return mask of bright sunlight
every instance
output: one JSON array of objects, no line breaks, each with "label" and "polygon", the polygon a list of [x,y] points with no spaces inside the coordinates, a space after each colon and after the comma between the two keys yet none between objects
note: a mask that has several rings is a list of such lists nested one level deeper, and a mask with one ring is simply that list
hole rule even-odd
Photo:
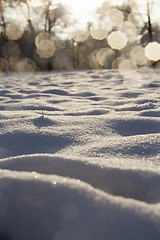
[{"label": "bright sunlight", "polygon": [[74,15],[78,17],[76,18],[84,17],[88,15],[95,10],[96,10],[97,6],[101,4],[104,1],[102,0],[82,0],[78,1],[74,0],[61,0],[62,3],[69,7]]}]

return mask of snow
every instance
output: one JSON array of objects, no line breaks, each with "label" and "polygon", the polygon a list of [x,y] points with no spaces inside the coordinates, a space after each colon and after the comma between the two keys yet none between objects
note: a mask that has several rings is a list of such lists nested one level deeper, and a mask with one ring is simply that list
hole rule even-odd
[{"label": "snow", "polygon": [[147,240],[160,238],[160,118],[160,94],[159,70],[146,70],[119,72],[112,70],[98,70],[66,71],[46,73],[16,73],[0,75],[0,239],[5,240],[9,239],[16,240],[76,240],[129,240]]}]

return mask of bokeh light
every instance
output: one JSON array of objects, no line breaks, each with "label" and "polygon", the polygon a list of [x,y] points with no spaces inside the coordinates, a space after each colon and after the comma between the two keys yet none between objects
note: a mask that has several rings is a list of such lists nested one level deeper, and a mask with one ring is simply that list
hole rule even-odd
[{"label": "bokeh light", "polygon": [[126,59],[122,61],[121,62],[118,67],[119,71],[129,70],[136,69],[137,68],[136,64],[129,59]]},{"label": "bokeh light", "polygon": [[107,14],[107,13],[111,7],[112,6],[108,3],[110,2],[105,1],[103,2],[102,2],[101,6],[98,10],[98,14],[101,16],[106,16]]},{"label": "bokeh light", "polygon": [[77,42],[83,42],[87,40],[89,36],[89,31],[87,30],[78,29],[72,33],[72,39]]},{"label": "bokeh light", "polygon": [[100,22],[97,23],[93,24],[92,24],[90,28],[90,33],[93,38],[98,40],[102,40],[106,38],[108,34],[107,28],[106,24],[104,24]]},{"label": "bokeh light", "polygon": [[115,56],[115,54],[113,50],[109,48],[104,48],[100,49],[97,53],[97,60],[100,65],[107,68],[108,66],[109,68],[111,61],[112,63],[112,58],[116,57]]},{"label": "bokeh light", "polygon": [[143,27],[144,22],[143,21],[142,15],[139,13],[136,12],[138,11],[132,11],[128,16],[128,18],[127,18],[129,22],[133,23],[137,29],[138,28]]},{"label": "bokeh light", "polygon": [[148,59],[145,54],[145,49],[141,47],[136,47],[131,51],[130,56],[131,61],[135,62],[137,65],[143,65],[147,64],[148,60]]},{"label": "bokeh light", "polygon": [[6,36],[11,40],[16,40],[20,39],[23,35],[24,31],[24,28],[19,24],[15,22],[13,22],[9,24],[8,25],[6,29]]},{"label": "bokeh light", "polygon": [[90,65],[91,68],[94,69],[99,69],[100,66],[97,60],[97,56],[98,50],[94,50],[91,54],[89,59]]},{"label": "bokeh light", "polygon": [[156,61],[160,60],[160,44],[156,42],[152,42],[148,44],[147,45],[145,48],[145,54],[148,59],[152,61]]},{"label": "bokeh light", "polygon": [[2,48],[2,53],[4,57],[4,58],[8,59],[12,56],[17,57],[15,56],[19,56],[21,55],[21,51],[19,45],[17,43],[13,41],[8,41],[10,42],[5,43]]},{"label": "bokeh light", "polygon": [[52,35],[48,33],[41,33],[36,37],[35,42],[37,49],[37,53],[38,53],[40,57],[45,58],[49,58],[53,56],[56,49],[55,47],[54,40]]},{"label": "bokeh light", "polygon": [[17,66],[21,59],[19,57],[15,56],[11,56],[9,59],[9,64],[12,70],[13,71],[17,71]]},{"label": "bokeh light", "polygon": [[127,39],[126,35],[119,31],[115,31],[111,33],[108,37],[108,43],[111,47],[111,48],[120,50],[121,49],[125,47],[127,43]]},{"label": "bokeh light", "polygon": [[36,69],[36,65],[34,61],[28,58],[23,58],[25,59],[21,59],[17,64],[17,71],[20,72],[25,72],[23,71],[28,72],[34,72]]},{"label": "bokeh light", "polygon": [[52,35],[48,33],[42,33],[38,34],[38,35],[35,40],[35,43],[37,47],[38,48],[42,50],[46,50],[50,48],[54,45],[54,40]]},{"label": "bokeh light", "polygon": [[[151,27],[150,30],[147,15],[139,9],[139,4],[132,0],[125,3],[113,1],[91,0],[89,4],[84,0],[77,5],[73,0],[63,0],[70,2],[72,11],[73,4],[79,12],[78,6],[81,6],[82,14],[77,16],[77,20],[69,17],[69,15],[64,15],[68,10],[56,4],[59,0],[51,6],[49,6],[48,13],[45,10],[45,6],[44,1],[35,0],[39,2],[38,5],[32,3],[35,1],[26,1],[30,9],[30,13],[24,9],[23,16],[18,15],[19,11],[10,1],[2,1],[2,11],[0,11],[1,24],[0,31],[0,72],[13,71],[44,71],[68,69],[91,68],[99,69],[110,68],[128,69],[137,67],[138,69],[151,65],[158,68],[160,65],[160,49],[158,27],[158,22],[154,21],[153,13],[151,20]],[[94,12],[90,12],[90,15],[88,19],[81,18],[88,7],[93,7],[95,1]],[[19,5],[18,1],[14,1],[15,6]],[[66,16],[68,21],[63,22]],[[156,42],[148,42],[152,39]],[[41,7],[41,14],[38,13]],[[36,5],[37,9],[34,9]]]},{"label": "bokeh light", "polygon": [[132,40],[136,37],[137,31],[136,27],[135,26],[132,22],[128,21],[126,21],[122,22],[118,27],[118,30],[126,35],[126,36],[128,40]]},{"label": "bokeh light", "polygon": [[120,10],[116,9],[112,9],[108,11],[107,14],[108,17],[110,22],[113,27],[117,27],[122,23],[124,19],[124,15],[123,14]]},{"label": "bokeh light", "polygon": [[40,57],[42,58],[46,58],[46,59],[50,58],[54,55],[55,49],[56,48],[52,48],[45,51],[46,50],[42,50],[38,48],[37,47],[37,52]]},{"label": "bokeh light", "polygon": [[125,60],[125,57],[121,56],[122,57],[117,57],[112,63],[112,69],[118,69],[119,66],[121,62]]}]

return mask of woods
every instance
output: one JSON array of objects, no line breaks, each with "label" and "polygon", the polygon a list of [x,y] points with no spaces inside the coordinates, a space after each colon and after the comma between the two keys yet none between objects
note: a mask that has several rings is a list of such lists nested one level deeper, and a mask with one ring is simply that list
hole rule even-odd
[{"label": "woods", "polygon": [[0,38],[0,72],[11,71],[45,71],[69,69],[90,69],[123,68],[138,68],[146,66],[152,66],[157,67],[160,56],[158,49],[160,45],[152,45],[152,48],[157,47],[156,51],[158,56],[154,59],[145,53],[146,47],[150,42],[160,42],[159,26],[158,22],[152,21],[152,10],[156,1],[152,1],[146,0],[145,6],[146,10],[142,12],[137,4],[133,1],[125,1],[116,6],[112,4],[108,1],[104,1],[102,5],[96,10],[92,22],[87,22],[85,27],[78,29],[74,20],[71,16],[70,9],[61,3],[50,0],[39,0],[36,5],[30,0],[0,0],[0,27],[1,31]]}]

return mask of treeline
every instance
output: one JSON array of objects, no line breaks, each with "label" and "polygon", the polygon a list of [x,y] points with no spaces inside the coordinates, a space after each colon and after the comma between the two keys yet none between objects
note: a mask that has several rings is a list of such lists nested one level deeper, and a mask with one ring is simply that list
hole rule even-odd
[{"label": "treeline", "polygon": [[[142,52],[147,44],[154,41],[159,42],[160,39],[158,23],[152,23],[151,14],[151,4],[146,0],[146,17],[142,16],[137,7],[130,4],[124,4],[117,6],[111,6],[107,0],[102,5],[97,11],[95,15],[94,23],[88,23],[86,29],[80,30],[75,29],[76,37],[70,36],[68,30],[68,37],[62,35],[75,23],[71,19],[69,9],[60,4],[55,4],[53,0],[41,0],[35,5],[29,0],[0,0],[0,24],[1,28],[0,41],[0,71],[46,71],[83,68],[91,69],[118,68],[120,64],[123,67],[122,61],[128,62],[130,67],[138,68],[147,65],[158,65],[158,61],[148,59],[136,62],[134,52],[137,54],[137,51]],[[113,45],[108,41],[106,37],[103,38],[104,32],[104,26],[105,25],[109,35],[113,32],[117,32],[121,31],[127,38],[127,44],[121,48]],[[10,18],[9,15],[12,10],[17,14],[17,21]],[[96,21],[97,27],[91,33],[91,27]],[[103,23],[103,27],[98,24],[98,22]],[[24,21],[20,25],[20,19]],[[86,38],[82,38],[87,34]],[[25,22],[25,27],[22,26]],[[118,24],[122,21],[121,25]],[[39,34],[44,33],[44,35]]]},{"label": "treeline", "polygon": [[78,69],[82,68],[95,69],[110,68],[112,67],[111,63],[103,65],[99,64],[96,58],[96,53],[103,48],[108,48],[107,40],[96,40],[91,37],[89,37],[86,41],[82,42],[78,42],[78,43],[71,39],[66,40],[56,37],[54,39],[54,43],[56,48],[54,53],[52,57],[46,58],[39,56],[36,49],[35,40],[36,36],[41,32],[33,32],[30,30],[24,32],[22,38],[13,41],[8,39],[3,32],[0,36],[0,65],[1,71],[47,71],[69,69]]}]

